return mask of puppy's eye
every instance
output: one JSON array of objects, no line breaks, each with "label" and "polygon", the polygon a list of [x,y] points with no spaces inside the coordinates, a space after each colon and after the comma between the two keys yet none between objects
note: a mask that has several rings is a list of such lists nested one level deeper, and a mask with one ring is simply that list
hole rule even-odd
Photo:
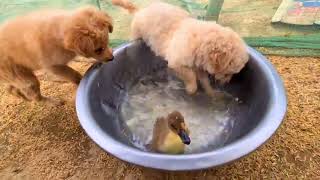
[{"label": "puppy's eye", "polygon": [[95,53],[99,55],[100,54],[104,51],[104,48],[100,47],[100,48],[95,49]]}]

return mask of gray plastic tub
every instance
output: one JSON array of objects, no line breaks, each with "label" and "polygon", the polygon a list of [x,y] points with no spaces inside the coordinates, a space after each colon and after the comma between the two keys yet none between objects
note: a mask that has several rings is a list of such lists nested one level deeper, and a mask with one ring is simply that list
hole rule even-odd
[{"label": "gray plastic tub", "polygon": [[123,134],[124,124],[119,115],[119,109],[123,99],[128,90],[143,76],[154,73],[161,69],[166,68],[166,62],[155,56],[146,45],[139,40],[122,46],[115,51],[115,60],[106,64],[96,64],[89,68],[80,84],[77,92],[76,105],[77,114],[82,127],[91,139],[103,149],[107,152],[122,160],[141,166],[165,170],[196,170],[219,166],[236,160],[250,153],[255,150],[269,139],[275,132],[280,125],[285,115],[287,104],[285,90],[281,79],[269,61],[252,48],[248,47],[251,58],[248,64],[238,75],[234,76],[229,85],[223,87],[226,91],[243,100],[243,107],[239,105],[237,113],[234,117],[237,118],[233,128],[232,133],[225,145],[219,148],[211,149],[206,152],[194,154],[174,155],[159,154],[143,151],[133,146],[127,138]]}]

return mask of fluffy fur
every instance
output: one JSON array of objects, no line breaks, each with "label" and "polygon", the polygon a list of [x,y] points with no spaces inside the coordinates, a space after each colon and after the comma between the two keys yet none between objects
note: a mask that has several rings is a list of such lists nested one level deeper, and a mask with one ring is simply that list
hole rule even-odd
[{"label": "fluffy fur", "polygon": [[78,84],[82,77],[79,73],[67,66],[67,63],[72,60],[75,56],[79,55],[105,61],[113,58],[112,51],[108,46],[108,33],[111,33],[113,29],[112,23],[112,19],[106,14],[93,7],[89,6],[70,11],[64,10],[43,10],[31,13],[8,21],[0,26],[0,81],[8,86],[8,92],[23,99],[31,101],[46,101],[61,104],[61,100],[55,100],[43,97],[40,92],[40,84],[33,71],[44,69],[55,74],[64,79],[72,82]]},{"label": "fluffy fur", "polygon": [[155,2],[143,9],[139,10],[131,3],[125,0],[112,0],[113,4],[128,9],[130,13],[135,13],[131,26],[132,40],[141,38],[146,42],[157,55],[164,57],[168,62],[168,66],[174,70],[179,78],[183,80],[186,86],[186,89],[189,94],[194,94],[197,90],[197,81],[198,79],[208,95],[215,95],[216,91],[210,85],[208,74],[214,75],[215,79],[222,83],[228,83],[233,75],[240,72],[247,62],[249,58],[247,53],[245,44],[238,34],[233,31],[229,28],[220,26],[214,22],[210,22],[202,21],[192,18],[189,13],[178,7],[168,4],[160,2]]}]

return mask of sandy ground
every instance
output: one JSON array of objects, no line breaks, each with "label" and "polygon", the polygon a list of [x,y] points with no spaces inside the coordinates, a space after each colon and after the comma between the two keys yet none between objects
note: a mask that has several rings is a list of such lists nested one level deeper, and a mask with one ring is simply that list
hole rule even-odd
[{"label": "sandy ground", "polygon": [[[104,152],[91,141],[80,126],[76,116],[74,103],[75,87],[67,83],[57,83],[41,80],[42,90],[45,95],[65,99],[69,101],[66,105],[59,107],[51,107],[44,104],[34,104],[21,101],[5,93],[4,88],[0,86],[0,179],[114,179],[118,180],[124,179],[128,180],[133,179],[179,179],[183,180],[192,179],[288,179],[320,179],[320,118],[320,60],[311,58],[295,58],[269,57],[284,80],[288,95],[288,109],[285,121],[272,139],[258,150],[239,161],[223,167],[203,171],[174,173],[170,172],[162,172],[138,167],[120,161]],[[90,63],[72,63],[72,66],[84,73]]]}]

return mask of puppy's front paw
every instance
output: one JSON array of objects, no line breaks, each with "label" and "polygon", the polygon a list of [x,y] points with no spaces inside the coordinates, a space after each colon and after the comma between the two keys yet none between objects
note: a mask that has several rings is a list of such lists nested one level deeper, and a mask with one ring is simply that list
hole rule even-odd
[{"label": "puppy's front paw", "polygon": [[187,84],[186,86],[186,90],[189,95],[191,95],[195,94],[197,90],[197,86],[192,84]]}]

